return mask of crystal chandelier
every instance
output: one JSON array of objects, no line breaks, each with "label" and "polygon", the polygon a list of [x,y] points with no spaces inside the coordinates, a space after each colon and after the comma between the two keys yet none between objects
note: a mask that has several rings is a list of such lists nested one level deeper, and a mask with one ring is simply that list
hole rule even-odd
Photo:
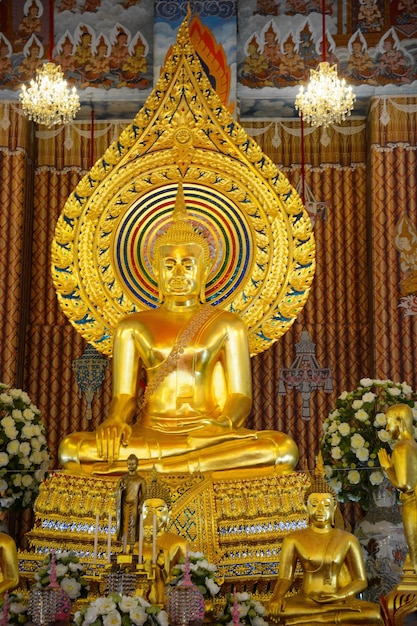
[{"label": "crystal chandelier", "polygon": [[331,65],[326,60],[326,50],[327,46],[325,17],[326,13],[325,0],[322,0],[322,60],[316,70],[310,70],[310,81],[306,89],[302,85],[295,101],[295,106],[304,120],[313,126],[317,127],[321,126],[326,127],[333,123],[339,123],[344,120],[350,115],[355,99],[352,88],[346,85],[345,80],[338,77],[336,65]]},{"label": "crystal chandelier", "polygon": [[355,100],[355,96],[352,91],[351,87],[347,86],[345,80],[338,77],[336,65],[331,65],[327,62],[323,61],[319,65],[317,70],[310,70],[310,81],[305,91],[302,85],[295,101],[295,107],[302,115],[304,120],[314,126],[321,126],[326,127],[333,123],[339,123],[345,120],[350,114]]},{"label": "crystal chandelier", "polygon": [[46,62],[41,69],[36,70],[36,78],[31,80],[29,88],[22,84],[22,90],[20,95],[20,99],[23,110],[30,120],[42,124],[50,126],[57,124],[65,124],[71,122],[77,113],[80,107],[79,97],[74,86],[70,91],[60,66],[50,62]]}]

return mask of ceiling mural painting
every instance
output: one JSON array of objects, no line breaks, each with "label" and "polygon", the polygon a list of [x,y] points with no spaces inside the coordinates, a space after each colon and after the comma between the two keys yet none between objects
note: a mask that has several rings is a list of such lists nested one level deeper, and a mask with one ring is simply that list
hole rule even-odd
[{"label": "ceiling mural painting", "polygon": [[417,6],[415,0],[325,0],[325,38],[323,38],[323,0],[123,0],[55,0],[52,21],[49,0],[1,0],[0,5],[0,98],[17,101],[21,84],[33,78],[38,67],[49,58],[60,64],[69,83],[78,87],[82,106],[79,118],[86,117],[94,106],[97,118],[116,117],[131,120],[154,86],[175,39],[176,32],[189,7],[192,13],[190,32],[193,43],[211,83],[231,112],[242,119],[298,118],[293,104],[300,86],[309,80],[309,69],[314,69],[323,56],[322,45],[326,41],[326,60],[337,65],[338,74],[354,87],[356,99],[353,115],[366,116],[371,96],[415,94],[417,83]]}]

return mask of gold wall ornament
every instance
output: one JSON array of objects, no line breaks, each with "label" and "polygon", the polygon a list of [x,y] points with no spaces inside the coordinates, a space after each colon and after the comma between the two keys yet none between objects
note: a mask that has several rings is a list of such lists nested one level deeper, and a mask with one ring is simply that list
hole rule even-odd
[{"label": "gold wall ornament", "polygon": [[251,355],[263,351],[288,330],[306,302],[315,271],[315,247],[310,220],[296,191],[259,146],[234,119],[211,86],[191,43],[187,17],[179,29],[176,42],[154,89],[132,122],[79,183],[68,199],[58,221],[52,247],[52,274],[59,301],[70,321],[86,340],[104,354],[112,354],[112,338],[117,322],[127,314],[159,306],[158,289],[152,263],[154,241],[169,226],[179,183],[183,186],[185,200],[192,224],[208,239],[212,261],[206,289],[206,302],[240,314],[248,327]]}]

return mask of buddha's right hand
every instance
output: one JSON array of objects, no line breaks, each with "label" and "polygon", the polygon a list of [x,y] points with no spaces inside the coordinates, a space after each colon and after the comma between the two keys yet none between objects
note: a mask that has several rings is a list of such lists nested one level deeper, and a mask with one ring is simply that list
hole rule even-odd
[{"label": "buddha's right hand", "polygon": [[120,419],[113,417],[109,417],[99,426],[96,432],[96,436],[97,452],[99,457],[111,463],[119,458],[119,453],[120,445],[128,445],[132,430],[129,424]]},{"label": "buddha's right hand", "polygon": [[285,612],[285,607],[286,603],[284,597],[280,596],[273,598],[269,601],[268,608],[268,615],[271,617],[280,617],[281,613]]}]

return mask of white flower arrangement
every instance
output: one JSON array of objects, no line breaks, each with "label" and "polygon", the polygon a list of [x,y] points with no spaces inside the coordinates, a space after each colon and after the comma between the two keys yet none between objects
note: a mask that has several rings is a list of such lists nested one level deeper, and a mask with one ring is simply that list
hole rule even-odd
[{"label": "white flower arrangement", "polygon": [[354,501],[359,502],[366,511],[370,507],[372,491],[383,482],[385,477],[378,460],[378,451],[383,447],[390,452],[394,443],[390,441],[390,436],[385,428],[386,424],[385,412],[389,406],[399,403],[406,403],[413,409],[414,421],[414,437],[417,438],[417,395],[407,383],[397,383],[390,380],[363,378],[357,388],[350,392],[344,391],[336,401],[336,408],[324,421],[321,448],[325,469],[325,473],[340,502]]},{"label": "white flower arrangement", "polygon": [[116,626],[120,625],[127,626],[133,625],[144,626],[168,626],[168,616],[166,612],[155,605],[150,604],[140,596],[125,596],[114,593],[112,593],[105,597],[99,597],[95,600],[84,606],[81,610],[76,612],[72,624],[79,626]]},{"label": "white flower arrangement", "polygon": [[[84,577],[86,573],[84,567],[75,553],[71,551],[60,552],[55,554],[56,580],[68,595],[72,601],[87,597],[89,588],[88,584]],[[36,585],[46,588],[51,583],[51,556],[49,553],[43,560],[40,568],[35,574]]]},{"label": "white flower arrangement", "polygon": [[[191,580],[193,584],[197,586],[199,590],[203,595],[205,599],[209,599],[217,595],[220,590],[220,586],[216,582],[217,566],[209,562],[202,552],[198,552],[188,551],[188,555]],[[185,579],[185,558],[181,556],[176,566],[172,570],[172,579],[169,585],[174,586],[182,584]]]},{"label": "white flower arrangement", "polygon": [[[8,598],[8,620],[7,622],[8,626],[15,625],[26,625],[32,622],[31,621],[28,612],[28,607],[26,599],[22,593],[9,593]],[[4,619],[3,609],[5,600],[4,597],[0,601],[1,610],[0,613],[0,624],[6,623]]]},{"label": "white flower arrangement", "polygon": [[27,393],[19,389],[14,389],[0,382],[0,511],[15,509],[25,509],[33,503],[39,491],[39,485],[43,480],[51,462],[45,435],[45,427],[41,421],[39,408],[32,404]]},{"label": "white flower arrangement", "polygon": [[236,623],[233,618],[233,612],[236,606],[239,616],[239,626],[268,626],[268,622],[264,618],[266,615],[266,610],[262,603],[254,600],[248,592],[237,592],[234,594],[228,594],[226,601],[226,605],[222,612],[216,617],[217,626],[232,626]]}]

